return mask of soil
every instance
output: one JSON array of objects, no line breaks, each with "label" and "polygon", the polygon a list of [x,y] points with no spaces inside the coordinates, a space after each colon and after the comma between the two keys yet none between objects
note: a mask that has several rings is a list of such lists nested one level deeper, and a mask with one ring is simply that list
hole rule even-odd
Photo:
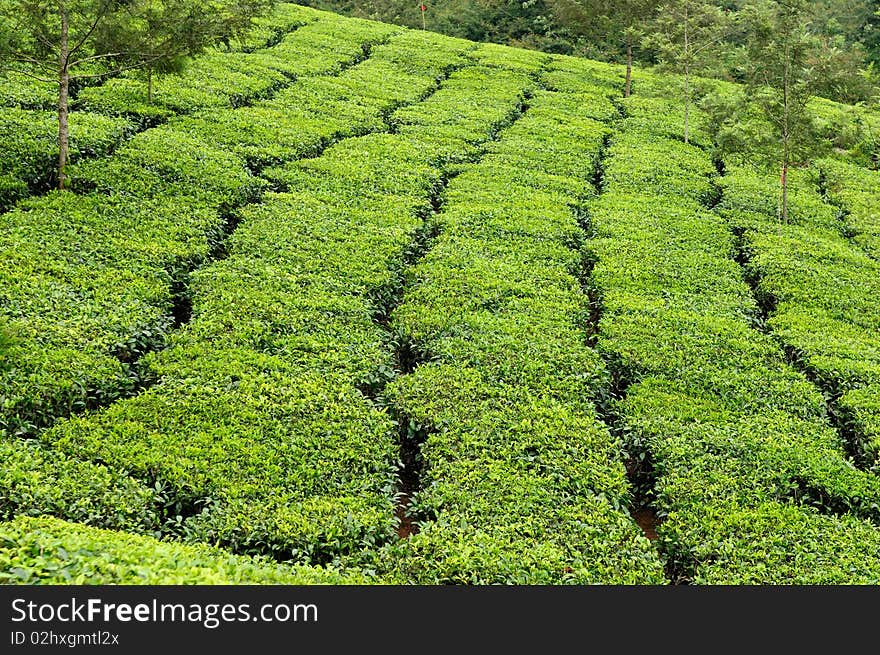
[{"label": "soil", "polygon": [[411,517],[406,514],[411,500],[409,494],[404,494],[400,499],[395,508],[395,515],[399,522],[399,526],[397,532],[399,539],[406,539],[417,532],[417,527],[414,523]]},{"label": "soil", "polygon": [[655,513],[650,507],[644,507],[633,511],[632,514],[633,518],[642,530],[645,537],[652,541],[658,538],[656,528],[659,522]]}]

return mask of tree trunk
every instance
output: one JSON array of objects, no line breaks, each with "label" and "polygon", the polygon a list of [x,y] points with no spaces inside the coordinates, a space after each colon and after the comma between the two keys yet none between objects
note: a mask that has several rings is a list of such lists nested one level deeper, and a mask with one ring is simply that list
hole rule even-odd
[{"label": "tree trunk", "polygon": [[788,171],[791,155],[791,147],[790,96],[790,78],[791,70],[790,53],[788,41],[786,41],[784,55],[783,80],[783,117],[782,126],[783,148],[783,161],[781,181],[782,191],[782,207],[781,216],[783,223],[788,223],[788,195],[787,191],[788,177]]},{"label": "tree trunk", "polygon": [[59,154],[58,159],[58,189],[63,190],[66,185],[66,170],[69,154],[69,83],[70,79],[69,70],[69,18],[64,2],[59,2],[59,9],[61,20],[61,31],[59,65],[58,127]]},{"label": "tree trunk", "polygon": [[685,7],[684,34],[685,76],[685,96],[684,119],[684,140],[685,144],[689,144],[689,110],[691,97],[689,76],[690,64],[690,51],[689,18],[688,5],[686,2]]},{"label": "tree trunk", "polygon": [[789,164],[786,158],[783,163],[781,179],[782,193],[782,222],[788,224],[788,195],[787,191],[788,177],[788,168]]},{"label": "tree trunk", "polygon": [[686,60],[685,65],[685,97],[684,120],[684,140],[685,144],[689,144],[689,110],[691,98],[691,95],[689,79],[689,64]]},{"label": "tree trunk", "polygon": [[[787,110],[785,114],[786,121],[783,125],[783,148],[781,182],[781,193],[782,197],[781,216],[782,222],[788,224],[788,171],[791,157],[790,138],[790,134],[787,122],[788,115]],[[787,102],[787,94],[785,97]]]},{"label": "tree trunk", "polygon": [[147,73],[148,99],[148,104],[153,104],[153,74],[152,67],[147,67]]},{"label": "tree trunk", "polygon": [[631,94],[632,59],[632,38],[627,34],[627,44],[626,77],[624,97],[628,98]]}]

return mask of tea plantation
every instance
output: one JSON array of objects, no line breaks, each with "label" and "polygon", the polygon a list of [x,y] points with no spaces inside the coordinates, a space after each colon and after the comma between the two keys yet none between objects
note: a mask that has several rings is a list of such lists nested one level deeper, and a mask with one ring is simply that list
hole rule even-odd
[{"label": "tea plantation", "polygon": [[[679,137],[683,116],[674,78],[636,70],[632,97],[623,98],[624,70],[588,60],[484,44],[282,4],[247,37],[197,57],[182,74],[158,78],[151,103],[141,77],[127,74],[75,90],[69,191],[52,190],[56,155],[51,86],[11,74],[0,79],[0,583],[585,584],[880,583],[880,177],[860,143],[844,143],[812,166],[792,172],[790,221],[777,217],[778,178],[741,157],[718,158],[706,116],[692,109],[693,137],[688,145]],[[854,110],[822,101],[831,125]],[[880,113],[860,108],[859,120],[880,129]]]}]

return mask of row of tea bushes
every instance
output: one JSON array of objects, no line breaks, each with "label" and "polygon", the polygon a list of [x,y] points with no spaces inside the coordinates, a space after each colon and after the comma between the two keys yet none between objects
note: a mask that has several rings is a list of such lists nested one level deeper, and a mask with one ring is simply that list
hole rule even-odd
[{"label": "row of tea bushes", "polygon": [[205,546],[164,543],[150,538],[88,527],[51,518],[22,518],[0,524],[0,584],[151,585],[186,584],[276,584],[300,585],[313,584],[369,584],[370,578],[350,571],[345,574],[329,569],[285,566],[263,559],[237,556]]},{"label": "row of tea bushes", "polygon": [[[275,89],[288,81],[287,75],[272,68],[270,62],[280,58],[289,60],[290,65],[324,71],[339,63],[322,66],[322,60],[334,55],[326,49],[350,50],[349,57],[361,56],[361,43],[355,41],[353,50],[349,42],[332,36],[339,31],[338,17],[287,4],[278,6],[271,16],[259,20],[263,28],[253,34],[253,44],[261,46],[248,53],[212,50],[192,62],[184,76],[172,75],[158,80],[159,94],[153,104],[138,94],[144,87],[137,74],[112,79],[103,85],[93,85],[76,94],[70,118],[71,162],[105,156],[137,131],[158,120],[165,120],[178,111],[200,106],[226,107],[250,101]],[[20,95],[13,89],[4,97],[8,106],[0,111],[0,211],[6,211],[22,198],[35,193],[44,193],[55,184],[58,152],[58,127],[52,85],[47,85],[48,102],[16,100]],[[302,38],[294,39],[293,29],[314,22],[317,33],[305,33]],[[285,41],[284,53],[277,52],[278,37],[267,38],[266,30],[290,35]],[[298,58],[290,56],[290,43],[300,53]],[[8,77],[0,79],[0,90],[10,83]],[[165,101],[163,93],[178,101]],[[122,87],[130,90],[120,94]]]},{"label": "row of tea bushes", "polygon": [[660,561],[627,512],[628,488],[620,446],[597,417],[594,402],[603,402],[609,382],[603,363],[588,345],[589,302],[580,285],[582,233],[575,209],[592,190],[590,182],[608,127],[583,115],[593,109],[583,101],[589,90],[581,88],[575,93],[536,91],[523,118],[488,145],[486,157],[464,168],[445,190],[442,210],[433,218],[440,232],[426,256],[408,275],[412,282],[392,317],[392,330],[423,359],[413,372],[393,382],[387,393],[414,438],[423,438],[421,483],[407,510],[418,523],[418,533],[386,549],[379,564],[398,579],[423,583],[644,583],[664,581]]},{"label": "row of tea bushes", "polygon": [[880,265],[872,249],[872,233],[880,223],[876,216],[880,199],[870,186],[861,186],[877,175],[845,163],[822,161],[831,197],[854,210],[841,216],[838,208],[828,204],[820,194],[813,171],[792,176],[790,200],[790,224],[784,224],[777,218],[775,181],[771,177],[745,169],[734,169],[725,179],[725,196],[718,210],[743,236],[743,244],[748,260],[747,268],[771,314],[767,325],[789,350],[791,355],[837,405],[837,421],[868,459],[875,460],[880,444],[876,430],[878,401],[876,391],[880,381]]},{"label": "row of tea bushes", "polygon": [[[705,209],[719,197],[712,162],[703,150],[669,137],[667,120],[635,100],[626,102],[622,133],[614,136],[604,165],[604,194],[589,206],[596,238],[589,243],[596,261],[593,277],[602,295],[603,311],[597,343],[627,391],[618,408],[631,447],[642,452],[654,482],[653,505],[662,519],[659,544],[675,577],[699,583],[764,583],[875,582],[880,578],[880,537],[872,524],[847,512],[873,516],[880,497],[880,483],[845,460],[842,440],[827,420],[824,399],[816,387],[789,365],[776,339],[760,332],[761,314],[735,257],[735,235],[726,219]],[[739,189],[738,178],[723,178],[722,207]]]},{"label": "row of tea bushes", "polygon": [[[11,340],[0,371],[3,431],[11,437],[31,436],[58,418],[126,396],[155,381],[155,375],[136,363],[145,352],[161,346],[185,315],[175,315],[176,294],[184,292],[191,271],[222,251],[231,208],[254,197],[265,184],[249,173],[246,160],[212,143],[211,133],[197,134],[167,125],[141,134],[110,158],[75,168],[73,187],[93,186],[97,192],[79,196],[66,192],[28,201],[1,219],[0,239],[4,254],[0,299]],[[108,470],[104,465],[78,461],[50,449],[12,439],[3,442],[7,474],[2,481],[2,515],[48,513],[83,522],[136,531],[161,530],[193,510],[191,498],[164,484],[152,471],[134,483],[125,467]],[[364,94],[374,99],[376,114],[393,108],[401,93],[392,87],[384,100],[375,97],[375,84],[364,84]],[[425,89],[436,83],[434,68],[425,77]],[[262,138],[257,129],[251,138],[244,130],[239,142]],[[385,39],[384,29],[371,37],[375,43]],[[334,137],[322,129],[313,139]],[[288,154],[292,159],[302,154],[293,148]],[[411,90],[416,100],[423,87]]]},{"label": "row of tea bushes", "polygon": [[[397,451],[396,426],[391,416],[364,396],[376,376],[395,366],[385,332],[375,322],[376,302],[395,281],[401,258],[413,240],[438,185],[449,153],[464,153],[512,118],[530,81],[526,77],[473,67],[456,72],[428,100],[395,110],[390,122],[418,107],[422,127],[411,122],[406,134],[376,134],[343,140],[312,159],[289,163],[273,173],[286,178],[290,192],[270,195],[240,213],[241,223],[229,242],[229,256],[198,271],[193,278],[193,319],[166,350],[148,356],[147,365],[159,382],[145,392],[92,414],[64,422],[43,434],[45,443],[83,459],[101,459],[113,468],[131,471],[137,478],[162,480],[192,511],[181,529],[187,539],[222,544],[237,552],[270,553],[277,558],[319,563],[387,541],[395,535],[393,508]],[[468,106],[475,88],[482,89],[481,103]],[[437,49],[450,65],[461,55]],[[387,102],[398,103],[398,89],[388,89]],[[434,132],[442,122],[443,136]]]}]

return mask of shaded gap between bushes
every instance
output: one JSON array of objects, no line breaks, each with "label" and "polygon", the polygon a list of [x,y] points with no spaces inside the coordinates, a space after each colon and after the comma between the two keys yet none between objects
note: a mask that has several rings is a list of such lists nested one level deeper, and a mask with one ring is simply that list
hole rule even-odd
[{"label": "shaded gap between bushes", "polygon": [[825,403],[828,420],[840,437],[846,455],[859,470],[872,471],[877,462],[871,452],[871,440],[860,430],[856,418],[839,403],[844,391],[836,380],[826,378],[811,366],[805,353],[787,343],[783,347],[786,359],[790,366],[800,372],[821,392]]},{"label": "shaded gap between bushes", "polygon": [[[378,406],[385,409],[397,425],[398,458],[396,491],[394,497],[394,514],[398,522],[397,535],[401,541],[417,533],[420,524],[435,519],[427,510],[412,511],[413,499],[422,488],[426,465],[421,450],[424,443],[436,430],[434,426],[420,424],[392,399],[386,395],[386,387],[398,379],[412,374],[423,364],[432,359],[432,354],[408,335],[398,333],[393,320],[394,311],[404,302],[406,292],[415,283],[410,278],[411,271],[428,253],[442,231],[438,217],[444,210],[446,188],[462,169],[456,166],[442,172],[439,182],[426,199],[420,227],[414,232],[411,242],[401,254],[397,268],[388,284],[372,293],[372,303],[375,309],[373,319],[387,334],[394,364],[394,370],[378,376],[372,384],[359,386],[360,391]],[[525,90],[521,101],[505,119],[496,124],[467,163],[478,165],[487,152],[489,144],[502,138],[503,132],[524,116],[529,108],[530,91]]]},{"label": "shaded gap between bushes", "polygon": [[[787,343],[769,327],[768,321],[776,311],[778,302],[774,296],[761,287],[761,271],[752,265],[752,253],[748,245],[747,230],[741,226],[731,226],[734,237],[734,259],[742,268],[745,280],[757,305],[754,327],[763,333],[772,337],[780,344],[786,363],[800,373],[819,390],[824,400],[828,422],[839,435],[846,456],[861,470],[871,470],[876,463],[875,458],[870,451],[870,439],[859,430],[856,419],[839,401],[844,392],[838,381],[822,375],[809,364],[809,359],[805,353]],[[824,493],[803,495],[823,499],[828,495]],[[827,505],[831,513],[835,513],[836,501]],[[820,189],[827,200],[824,187],[820,182]],[[840,217],[843,231],[844,218]]]},{"label": "shaded gap between bushes", "polygon": [[[753,327],[762,333],[771,337],[778,343],[787,364],[806,378],[822,395],[828,424],[837,432],[845,455],[858,470],[873,471],[877,461],[870,451],[870,440],[860,431],[856,419],[839,401],[844,392],[837,380],[827,378],[809,364],[809,359],[806,354],[783,340],[769,325],[769,321],[777,309],[778,299],[762,287],[762,272],[752,264],[753,254],[748,243],[748,229],[742,226],[733,225],[729,228],[734,237],[733,258],[742,269],[744,279],[756,304],[757,313],[754,317]],[[787,497],[799,505],[808,505],[827,515],[836,516],[854,514],[880,524],[880,511],[870,499],[852,498],[835,494],[800,477],[794,477],[794,485]],[[844,210],[838,208],[842,234],[847,238]],[[828,204],[834,205],[827,196],[825,184],[820,178],[819,189]],[[716,165],[720,174],[724,175],[724,162],[717,158]]]},{"label": "shaded gap between bushes", "polygon": [[[426,219],[422,227],[414,234],[412,243],[402,255],[399,269],[392,278],[394,282],[376,291],[371,300],[375,307],[374,320],[382,325],[382,314],[390,315],[390,307],[399,302],[404,271],[422,257],[436,233],[433,222]],[[467,64],[461,63],[446,67],[427,91],[414,100],[394,103],[380,111],[378,115],[383,123],[382,127],[349,133],[339,132],[323,140],[311,152],[286,161],[298,161],[319,158],[332,146],[372,134],[393,133],[391,117],[395,109],[424,102],[441,89],[452,74]],[[162,506],[172,523],[162,526],[168,535],[185,534],[187,519],[210,510],[215,503],[213,499],[184,495],[182,502],[172,495]],[[406,462],[412,462],[409,485],[417,486],[418,475],[417,450],[428,432],[409,419],[398,422],[403,454]],[[289,562],[286,549],[276,544],[265,544],[264,548],[250,548],[240,553],[265,555],[279,562]],[[380,373],[378,379],[358,386],[363,395],[377,402],[386,381]],[[412,369],[418,357],[404,345],[395,358],[397,368]],[[336,75],[368,58],[375,47],[388,42],[390,38],[371,46],[365,44],[363,56],[343,67]],[[229,235],[237,228],[240,218],[238,210],[229,213],[225,225]],[[253,175],[259,178],[264,169],[278,162],[253,162],[250,167]],[[212,261],[224,259],[230,255],[226,247],[228,240],[223,238]],[[436,206],[448,180],[444,178],[429,202],[431,206]],[[332,558],[325,552],[322,557],[312,561],[313,566],[327,564]],[[168,513],[170,508],[176,509],[183,507],[183,513]],[[221,544],[232,552],[240,552],[226,544]],[[164,489],[162,480],[158,479],[157,484]],[[247,204],[259,204],[259,200]]]},{"label": "shaded gap between bushes", "polygon": [[[648,446],[632,434],[621,411],[621,402],[626,398],[629,387],[637,380],[637,372],[631,370],[613,353],[598,349],[610,375],[609,384],[595,400],[597,415],[612,435],[624,445],[624,465],[631,492],[631,498],[628,510],[633,521],[652,544],[659,560],[664,561],[664,575],[671,584],[686,584],[690,576],[674,562],[674,558],[667,557],[656,532],[662,521],[653,504],[657,479],[652,455]],[[588,301],[587,321],[584,327],[589,347],[598,348],[600,339],[600,325],[604,311],[602,291],[592,276],[599,257],[588,245],[598,235],[589,212],[589,198],[573,208],[584,238],[579,279],[581,288]],[[597,196],[602,196],[606,187],[606,166],[615,131],[612,131],[604,138],[597,156],[591,180]],[[629,116],[622,98],[612,97],[611,101],[618,113],[618,118],[613,120],[612,127],[617,127]]]}]

